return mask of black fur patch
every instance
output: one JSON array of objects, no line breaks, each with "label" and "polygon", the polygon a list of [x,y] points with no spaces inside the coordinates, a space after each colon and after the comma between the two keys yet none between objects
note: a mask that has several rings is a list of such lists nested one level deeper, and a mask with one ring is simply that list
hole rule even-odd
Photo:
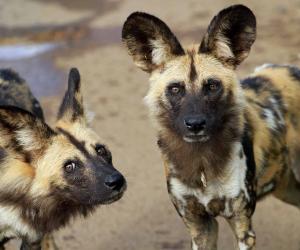
[{"label": "black fur patch", "polygon": [[87,150],[85,146],[85,142],[83,141],[79,141],[71,134],[67,131],[61,128],[58,128],[58,131],[64,135],[64,136],[68,138],[68,139],[82,154],[87,158],[91,158],[91,156]]},{"label": "black fur patch", "polygon": [[251,89],[257,93],[260,93],[262,89],[264,89],[266,85],[269,81],[268,79],[260,76],[258,77],[249,77],[242,80],[241,83],[242,87],[246,89]]},{"label": "black fur patch", "polygon": [[248,215],[249,216],[250,216],[254,213],[256,205],[256,184],[257,186],[256,179],[256,164],[254,156],[253,145],[252,130],[248,122],[245,124],[244,133],[242,139],[242,144],[244,153],[246,157],[246,166],[247,164],[246,178],[245,182],[248,194],[250,198],[250,200],[246,207]]},{"label": "black fur patch", "polygon": [[292,66],[287,67],[289,68],[290,75],[293,76],[291,77],[298,81],[300,81],[300,69],[298,67]]},{"label": "black fur patch", "polygon": [[194,59],[193,55],[190,55],[191,61],[190,70],[189,79],[190,77],[190,82],[194,82],[196,80],[197,76],[196,67],[195,69]]},{"label": "black fur patch", "polygon": [[33,99],[32,106],[32,113],[42,120],[44,121],[44,116],[43,111],[39,102],[35,99],[34,101]]},{"label": "black fur patch", "polygon": [[10,69],[1,69],[0,72],[0,79],[3,79],[4,81],[11,82],[15,82],[17,84],[22,84],[24,81],[16,72]]},{"label": "black fur patch", "polygon": [[14,238],[12,237],[4,237],[0,242],[0,249],[3,250],[5,249],[5,244],[11,240],[12,239]]},{"label": "black fur patch", "polygon": [[80,74],[77,68],[71,68],[69,74],[69,88],[72,92],[76,92],[80,91]]},{"label": "black fur patch", "polygon": [[1,147],[0,148],[0,167],[2,163],[6,161],[5,160],[8,155],[5,149]]},{"label": "black fur patch", "polygon": [[24,79],[21,78],[17,73],[10,69],[0,69],[0,105],[5,105],[5,106],[9,105],[18,107],[28,111],[32,113],[42,120],[44,120],[43,112],[41,106],[38,101],[33,95]]},{"label": "black fur patch", "polygon": [[83,107],[82,98],[80,92],[80,76],[79,72],[76,68],[72,68],[69,73],[68,88],[63,99],[61,106],[60,106],[57,118],[60,119],[65,115],[65,113],[69,112],[72,114],[71,121],[73,122],[84,115],[84,111]]}]

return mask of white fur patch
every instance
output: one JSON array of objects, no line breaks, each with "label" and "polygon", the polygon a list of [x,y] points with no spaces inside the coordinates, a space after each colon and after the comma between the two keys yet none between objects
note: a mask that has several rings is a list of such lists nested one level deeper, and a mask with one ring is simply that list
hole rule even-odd
[{"label": "white fur patch", "polygon": [[273,66],[274,65],[270,63],[266,63],[262,65],[255,68],[254,72],[256,73],[262,70]]},{"label": "white fur patch", "polygon": [[209,136],[194,137],[196,138],[184,136],[183,139],[185,141],[190,143],[199,142],[204,142],[209,140]]},{"label": "white fur patch", "polygon": [[[239,195],[241,191],[244,191],[246,198],[249,199],[249,196],[245,184],[245,179],[247,167],[246,166],[245,157],[240,158],[239,153],[241,149],[241,143],[236,143],[233,150],[232,158],[229,162],[224,168],[227,169],[224,176],[220,178],[213,180],[207,181],[207,186],[204,190],[192,188],[189,187],[176,178],[171,178],[170,181],[171,192],[177,200],[179,200],[185,207],[186,202],[184,197],[192,195],[198,199],[199,203],[203,204],[206,207],[211,200],[217,198],[223,198],[228,199],[235,198]],[[226,208],[225,206],[224,216],[228,208],[228,203]],[[183,216],[185,211],[180,211]]]},{"label": "white fur patch", "polygon": [[249,248],[245,243],[241,242],[238,243],[239,249],[240,250],[248,250]]},{"label": "white fur patch", "polygon": [[183,216],[185,214],[184,207],[185,205],[186,207],[186,200],[184,199],[184,195],[193,194],[193,189],[191,189],[189,188],[176,178],[171,178],[170,181],[171,192],[172,194],[176,199],[177,200],[181,202],[183,206],[179,206],[178,209],[179,209],[179,213]]},{"label": "white fur patch", "polygon": [[38,149],[41,147],[40,143],[36,140],[36,136],[34,134],[32,130],[25,128],[21,129],[16,131],[16,138],[18,142],[28,150],[30,150],[28,151]]},{"label": "white fur patch", "polygon": [[194,241],[192,241],[192,250],[198,250],[198,247]]},{"label": "white fur patch", "polygon": [[265,119],[269,128],[273,130],[276,130],[277,129],[277,125],[276,124],[274,115],[272,110],[265,108],[264,110],[263,108],[263,113],[265,117]]},{"label": "white fur patch", "polygon": [[168,52],[165,44],[162,40],[158,39],[154,40],[150,40],[153,49],[152,50],[152,62],[157,65],[163,64],[162,63],[167,61],[167,54]]},{"label": "white fur patch", "polygon": [[283,68],[284,67],[293,67],[293,65],[292,64],[284,63],[279,65],[270,63],[266,63],[262,65],[255,68],[254,72],[256,73],[264,69],[275,67],[277,67],[278,66]]},{"label": "white fur patch", "polygon": [[231,58],[235,57],[234,56],[232,52],[232,51],[229,46],[230,44],[230,42],[224,37],[220,37],[216,42],[217,54],[219,57]]},{"label": "white fur patch", "polygon": [[[272,105],[273,106],[276,113],[278,117],[277,122],[280,125],[278,126],[283,126],[285,125],[285,121],[279,106],[278,102],[274,97],[270,97],[269,100]],[[284,102],[283,105],[285,105]]]},{"label": "white fur patch", "polygon": [[16,208],[5,206],[0,206],[0,227],[1,237],[14,237],[20,235],[26,235],[34,240],[37,236],[35,231],[28,225],[24,223],[20,215],[20,210]]}]

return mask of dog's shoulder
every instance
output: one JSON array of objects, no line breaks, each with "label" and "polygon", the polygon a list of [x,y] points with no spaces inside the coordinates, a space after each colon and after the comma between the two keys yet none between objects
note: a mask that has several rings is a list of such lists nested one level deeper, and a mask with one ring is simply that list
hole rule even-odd
[{"label": "dog's shoulder", "polygon": [[24,109],[32,113],[38,117],[43,120],[44,118],[43,111],[39,102],[35,97],[31,91],[29,86],[27,83],[18,73],[11,69],[0,69],[0,106],[13,106]]}]

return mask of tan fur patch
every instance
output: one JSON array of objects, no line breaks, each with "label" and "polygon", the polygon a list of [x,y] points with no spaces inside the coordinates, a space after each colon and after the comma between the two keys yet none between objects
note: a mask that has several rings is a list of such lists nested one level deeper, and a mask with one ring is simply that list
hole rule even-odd
[{"label": "tan fur patch", "polygon": [[19,192],[19,190],[26,190],[31,183],[35,176],[35,169],[30,165],[22,162],[22,161],[12,158],[8,157],[5,161],[2,166],[3,169],[1,170],[0,181],[0,190],[5,190],[11,192]]}]

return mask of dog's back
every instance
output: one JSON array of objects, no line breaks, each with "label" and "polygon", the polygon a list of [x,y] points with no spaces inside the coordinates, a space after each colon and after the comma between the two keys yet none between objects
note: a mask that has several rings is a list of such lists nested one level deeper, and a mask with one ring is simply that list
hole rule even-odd
[{"label": "dog's back", "polygon": [[21,108],[30,112],[44,121],[44,115],[38,100],[34,97],[25,80],[20,77],[17,73],[10,69],[0,69],[0,106],[13,106]]},{"label": "dog's back", "polygon": [[[298,138],[300,134],[299,125],[300,117],[299,113],[300,107],[300,69],[294,66],[288,65],[266,64],[257,68],[254,74],[247,78],[241,81],[247,101],[247,117],[252,127],[255,141],[254,148],[257,164],[258,196],[271,192],[277,189],[280,197],[282,196],[281,191],[287,189],[286,184],[287,186],[291,179],[299,179],[299,165],[300,159],[299,154],[300,150]],[[289,167],[293,170],[294,175],[290,176]]]}]

